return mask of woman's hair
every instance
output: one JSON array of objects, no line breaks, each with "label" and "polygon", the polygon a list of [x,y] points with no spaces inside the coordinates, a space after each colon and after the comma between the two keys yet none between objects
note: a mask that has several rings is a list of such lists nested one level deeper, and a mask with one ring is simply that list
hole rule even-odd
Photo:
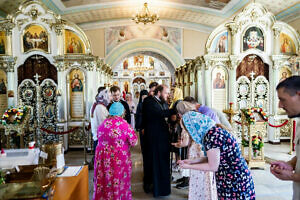
[{"label": "woman's hair", "polygon": [[191,111],[196,110],[196,109],[195,105],[189,102],[185,101],[181,101],[176,105],[176,109],[178,113],[178,114],[182,115],[186,113],[187,112]]},{"label": "woman's hair", "polygon": [[233,131],[231,130],[227,127],[225,125],[221,124],[217,123],[219,124],[216,124],[215,126],[223,129],[229,132]]}]

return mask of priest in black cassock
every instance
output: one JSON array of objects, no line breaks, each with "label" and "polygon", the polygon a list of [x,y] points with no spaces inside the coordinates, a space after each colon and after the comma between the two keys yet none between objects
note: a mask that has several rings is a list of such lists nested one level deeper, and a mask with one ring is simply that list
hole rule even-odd
[{"label": "priest in black cassock", "polygon": [[153,191],[153,197],[166,196],[171,193],[170,172],[170,135],[168,126],[167,122],[167,118],[172,115],[174,111],[168,109],[168,105],[166,104],[167,98],[169,94],[169,88],[164,85],[158,85],[155,90],[153,97],[147,99],[143,104],[143,121],[145,142],[146,153],[145,151],[144,188],[145,192],[149,192]]}]

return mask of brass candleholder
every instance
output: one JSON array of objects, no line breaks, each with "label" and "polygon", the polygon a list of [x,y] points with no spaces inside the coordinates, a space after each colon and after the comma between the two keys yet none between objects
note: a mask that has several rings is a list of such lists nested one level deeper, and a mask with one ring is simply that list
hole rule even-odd
[{"label": "brass candleholder", "polygon": [[229,109],[224,109],[223,111],[226,115],[227,113],[227,115],[229,119],[230,124],[232,125],[233,123],[233,116],[239,113],[233,109],[233,102],[230,102],[229,105]]}]

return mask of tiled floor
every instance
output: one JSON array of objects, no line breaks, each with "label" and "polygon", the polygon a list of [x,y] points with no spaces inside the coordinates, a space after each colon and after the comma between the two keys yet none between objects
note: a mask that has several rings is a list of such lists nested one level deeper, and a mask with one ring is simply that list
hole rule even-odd
[{"label": "tiled floor", "polygon": [[[254,178],[257,200],[290,200],[292,197],[292,183],[285,181],[281,181],[275,178],[269,171],[270,165],[266,164],[266,169],[251,169]],[[142,185],[142,159],[139,146],[132,148],[133,173],[132,171],[132,187],[133,199],[140,200],[149,199],[153,199],[152,195],[146,194],[143,192]],[[265,143],[265,154],[267,160],[288,160],[293,156],[288,154],[289,150],[289,143],[284,143],[280,145],[272,145]],[[84,160],[83,151],[70,151],[65,155],[66,165],[81,165]],[[188,195],[188,190],[179,190],[173,187],[172,188],[172,195],[163,199],[170,200],[178,200],[187,199]],[[89,170],[89,183],[90,199],[92,198],[93,188],[93,170]],[[90,161],[92,156],[88,154],[88,161]]]}]

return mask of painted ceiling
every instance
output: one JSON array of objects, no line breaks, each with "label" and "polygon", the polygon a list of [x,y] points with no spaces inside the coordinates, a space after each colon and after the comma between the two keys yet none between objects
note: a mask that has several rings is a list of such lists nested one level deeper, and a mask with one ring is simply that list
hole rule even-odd
[{"label": "painted ceiling", "polygon": [[[147,0],[150,10],[156,12],[161,18],[160,22],[171,22],[175,24],[185,24],[209,31],[231,18],[239,11],[249,3],[255,1],[253,0]],[[120,21],[124,20],[129,22],[132,17],[142,6],[144,1],[138,0],[40,0],[49,8],[55,12],[62,15],[64,18],[82,26],[95,23],[109,23],[115,21]],[[277,20],[289,22],[299,18],[300,14],[300,0],[254,0],[258,3],[260,3],[276,16]],[[9,13],[14,13],[17,9],[23,0],[0,0],[0,14],[3,18]]]}]

